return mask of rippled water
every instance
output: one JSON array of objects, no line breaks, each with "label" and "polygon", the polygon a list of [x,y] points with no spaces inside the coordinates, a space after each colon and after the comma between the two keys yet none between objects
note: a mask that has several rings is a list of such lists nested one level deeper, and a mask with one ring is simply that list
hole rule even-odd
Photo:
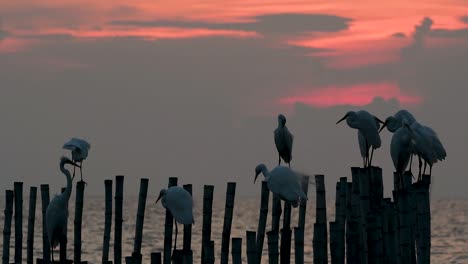
[{"label": "rippled water", "polygon": [[[435,263],[468,263],[468,200],[438,200],[432,202],[431,208],[432,212],[432,252],[431,260]],[[104,222],[104,199],[95,197],[85,197],[82,237],[82,260],[91,263],[101,263]],[[144,263],[149,263],[150,252],[163,251],[164,218],[164,211],[159,203],[156,207],[152,199],[148,199],[145,215],[142,250]],[[246,263],[245,234],[246,229],[256,231],[257,227],[260,203],[259,199],[237,197],[235,202],[234,215],[232,226],[232,237],[243,237],[243,258]],[[137,198],[124,197],[124,213],[122,251],[123,257],[131,255],[134,239],[137,202]],[[212,238],[215,242],[216,262],[219,261],[221,238],[224,215],[224,199],[215,199],[213,206]],[[315,217],[315,201],[311,199],[307,207],[305,239],[305,263],[312,263],[312,244],[313,224]],[[196,223],[193,227],[192,245],[194,253],[194,262],[199,264],[201,244],[202,203],[198,199],[194,210]],[[35,234],[35,258],[42,256],[42,223],[40,199],[37,203]],[[70,204],[70,212],[68,234],[68,253],[69,259],[73,259],[73,232],[74,202],[72,197]],[[27,208],[28,201],[25,197],[24,202],[23,238],[24,246],[23,256],[26,257]],[[327,206],[329,221],[334,219],[334,201],[330,200]],[[12,233],[10,253],[10,260],[13,261],[14,247],[14,228],[12,225]],[[267,241],[265,237],[264,249],[262,263],[267,263]],[[110,259],[114,258],[112,245],[114,225],[112,227],[111,238]],[[297,210],[293,210],[293,226],[297,223]],[[180,228],[178,240],[182,247],[182,228]],[[4,204],[4,197],[0,197],[0,203],[3,212]],[[0,217],[2,229],[4,216],[2,213]],[[267,229],[271,226],[269,213]],[[0,248],[2,248],[3,239],[0,239]]]}]

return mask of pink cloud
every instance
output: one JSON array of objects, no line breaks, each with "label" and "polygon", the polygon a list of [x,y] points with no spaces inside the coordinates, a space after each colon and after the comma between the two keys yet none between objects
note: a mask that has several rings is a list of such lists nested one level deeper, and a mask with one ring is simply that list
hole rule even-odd
[{"label": "pink cloud", "polygon": [[392,99],[396,99],[403,105],[416,105],[422,103],[423,99],[421,96],[402,92],[398,86],[392,83],[384,83],[370,83],[339,87],[330,86],[321,88],[311,91],[296,94],[296,95],[284,97],[279,100],[279,104],[290,105],[297,103],[301,103],[318,107],[329,107],[339,105],[344,105],[363,106],[369,104],[377,97],[387,100]]}]

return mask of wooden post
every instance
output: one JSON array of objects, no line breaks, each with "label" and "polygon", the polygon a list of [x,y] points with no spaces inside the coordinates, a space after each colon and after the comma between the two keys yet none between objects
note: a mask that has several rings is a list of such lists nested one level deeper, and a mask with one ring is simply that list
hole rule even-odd
[{"label": "wooden post", "polygon": [[257,250],[257,263],[261,263],[261,261],[263,250],[263,246],[265,234],[267,217],[268,213],[269,194],[269,190],[267,185],[267,181],[262,181],[261,192],[261,201],[259,219],[257,233],[257,238],[256,242]]},{"label": "wooden post", "polygon": [[21,263],[22,261],[22,241],[23,237],[22,230],[23,203],[23,183],[21,182],[14,182],[14,198],[15,216],[14,214],[15,222],[15,255],[14,260],[15,258],[15,263]]},{"label": "wooden post", "polygon": [[[67,251],[68,235],[67,235],[60,241],[60,245],[59,258],[61,263],[63,263],[67,262]],[[65,226],[66,234],[68,234],[68,217],[67,217]],[[66,189],[67,188],[63,187],[61,189],[61,193],[63,193]],[[68,211],[68,208],[67,209]]]},{"label": "wooden post", "polygon": [[75,208],[74,231],[74,263],[81,263],[81,236],[82,220],[82,216],[84,200],[84,193],[85,183],[82,181],[78,181],[76,185],[76,193]]},{"label": "wooden post", "polygon": [[378,218],[373,214],[369,214],[366,219],[368,239],[368,263],[374,263],[379,264],[383,263],[383,255],[382,257],[383,248],[381,236],[381,227],[379,224]]},{"label": "wooden post", "polygon": [[267,231],[268,248],[269,254],[268,252],[269,258],[269,264],[278,264],[278,259],[279,255],[278,248],[278,232],[273,230],[268,232]]},{"label": "wooden post", "polygon": [[201,263],[212,264],[213,264],[215,260],[214,253],[214,241],[210,240],[209,242],[205,244],[205,248],[204,251],[205,253],[204,258]]},{"label": "wooden post", "polygon": [[304,262],[304,231],[302,227],[294,227],[295,250],[295,264],[303,264]]},{"label": "wooden post", "polygon": [[102,261],[103,263],[109,260],[109,251],[110,237],[112,221],[112,180],[106,180],[104,181],[105,187],[105,223],[103,241],[103,250]]},{"label": "wooden post", "polygon": [[382,226],[383,244],[383,258],[385,264],[396,264],[395,236],[394,231],[395,233],[394,221],[393,210],[393,206],[390,198],[384,198],[383,209]]},{"label": "wooden post", "polygon": [[[171,250],[172,245],[173,223],[173,217],[171,213],[168,209],[166,209],[165,222],[164,243],[164,248],[163,263],[166,264],[170,264],[171,262],[171,255],[172,257]],[[170,177],[169,180],[168,186],[169,188],[175,186],[177,186],[177,178],[175,177]]]},{"label": "wooden post", "polygon": [[398,194],[398,190],[393,190],[392,193],[394,201],[392,204],[393,205],[392,212],[393,210],[394,227],[395,231],[394,235],[395,239],[395,247],[397,259],[397,264],[402,264],[401,262],[400,241],[400,226],[399,213]]},{"label": "wooden post", "polygon": [[205,257],[205,248],[210,248],[211,234],[212,211],[213,195],[214,190],[214,186],[212,185],[204,185],[203,208],[203,214],[202,237],[202,246],[201,257],[202,263],[204,263]]},{"label": "wooden post", "polygon": [[349,226],[349,230],[346,232],[349,232],[350,238],[348,255],[347,254],[348,259],[347,263],[360,263],[361,255],[362,243],[360,221],[360,196],[359,181],[360,167],[351,167],[352,178],[352,182],[351,207],[351,218],[348,222]]},{"label": "wooden post", "polygon": [[152,252],[150,256],[151,258],[151,264],[161,264],[161,252]]},{"label": "wooden post", "polygon": [[[184,225],[183,245],[184,257],[185,264],[189,263],[189,264],[193,263],[193,252],[191,249],[191,243],[192,229],[192,225]],[[183,188],[192,195],[192,184],[185,184],[187,185],[183,185]]]},{"label": "wooden post", "polygon": [[36,204],[37,188],[35,187],[30,187],[29,203],[28,224],[27,245],[27,263],[29,264],[33,264],[33,260],[34,240],[34,234],[35,220]]},{"label": "wooden post", "polygon": [[369,196],[370,180],[370,175],[369,168],[365,168],[363,169],[359,169],[359,177],[360,199],[360,205],[361,213],[360,211],[361,218],[360,216],[361,240],[361,264],[367,264],[368,262],[367,236],[366,227],[367,227],[366,222],[366,217],[370,210]]},{"label": "wooden post", "polygon": [[330,242],[330,256],[331,262],[332,264],[336,264],[341,262],[339,258],[339,224],[336,222],[329,222]]},{"label": "wooden post", "polygon": [[234,182],[228,182],[227,185],[226,197],[225,206],[225,210],[223,228],[222,234],[221,255],[221,264],[227,264],[229,259],[229,246],[231,235],[231,229],[233,214],[234,203],[235,199],[236,183]]},{"label": "wooden post", "polygon": [[382,169],[378,167],[372,167],[368,169],[369,173],[370,189],[369,195],[370,201],[370,208],[372,211],[376,210],[382,206],[383,198],[383,188]]},{"label": "wooden post", "polygon": [[272,230],[275,231],[279,232],[280,221],[280,217],[282,212],[281,205],[281,201],[278,195],[273,194],[272,203]]},{"label": "wooden post", "polygon": [[[232,263],[235,264],[241,264],[242,262],[242,238],[234,237],[232,239],[232,247],[231,251],[232,255]],[[259,263],[258,261],[257,263]]]},{"label": "wooden post", "polygon": [[118,175],[120,176],[116,176],[115,205],[115,214],[114,223],[115,221],[114,230],[114,264],[121,264],[122,260],[122,235],[123,213],[123,194],[124,180],[124,176]]},{"label": "wooden post", "polygon": [[316,191],[316,223],[314,224],[313,245],[314,264],[323,263],[328,263],[328,253],[327,246],[328,248],[327,229],[326,204],[326,195],[325,190],[324,175],[315,175]]},{"label": "wooden post", "polygon": [[254,231],[246,231],[246,247],[248,264],[256,264],[257,255],[256,252],[256,232]]},{"label": "wooden post", "polygon": [[400,244],[400,263],[404,264],[405,263],[411,263],[411,232],[410,227],[411,229],[409,206],[409,190],[405,188],[398,191],[398,204],[400,225],[399,227],[400,241],[399,246]]},{"label": "wooden post", "polygon": [[291,216],[291,205],[285,202],[284,205],[283,226],[282,231],[281,229],[280,259],[280,263],[285,264],[289,264],[290,262],[291,250],[291,239],[292,233],[290,228]]},{"label": "wooden post", "polygon": [[338,255],[339,263],[345,263],[345,234],[346,214],[346,210],[347,178],[345,177],[341,177],[338,183],[338,194],[339,206],[338,211],[336,216],[336,220],[338,227],[337,233],[338,237]]},{"label": "wooden post", "polygon": [[418,184],[416,196],[417,210],[417,221],[418,233],[417,250],[418,256],[417,258],[418,264],[423,264],[430,263],[431,234],[431,227],[430,204],[430,195],[429,191],[430,181],[430,175],[422,175],[422,182]]},{"label": "wooden post", "polygon": [[2,263],[4,264],[8,264],[9,262],[9,257],[11,230],[11,226],[13,211],[14,196],[14,192],[11,190],[6,190],[5,193],[5,204],[4,219],[3,240],[3,244]]},{"label": "wooden post", "polygon": [[42,235],[43,249],[43,259],[42,259],[45,263],[49,263],[50,261],[50,247],[48,237],[46,222],[46,212],[49,202],[49,185],[47,184],[41,184],[40,187],[41,191],[42,209],[42,231],[43,237]]},{"label": "wooden post", "polygon": [[146,178],[142,178],[140,181],[139,199],[138,202],[137,215],[136,222],[135,235],[134,248],[132,256],[137,259],[141,259],[141,252],[142,236],[144,223],[145,211],[147,196],[148,184],[149,180]]}]

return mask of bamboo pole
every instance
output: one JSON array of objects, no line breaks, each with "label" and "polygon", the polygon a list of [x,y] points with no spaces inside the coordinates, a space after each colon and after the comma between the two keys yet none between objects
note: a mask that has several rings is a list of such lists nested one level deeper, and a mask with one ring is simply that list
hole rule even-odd
[{"label": "bamboo pole", "polygon": [[[63,236],[60,242],[60,246],[59,257],[61,263],[63,263],[67,262],[67,254],[68,232],[68,218],[67,216],[65,227],[66,232],[64,233],[66,234],[64,238]],[[64,187],[62,188],[61,189],[61,193],[65,192],[66,188]],[[68,203],[67,205],[67,211],[68,209]]]},{"label": "bamboo pole", "polygon": [[265,234],[267,217],[268,215],[269,191],[267,184],[267,181],[262,181],[261,190],[261,201],[259,219],[257,233],[257,238],[256,242],[257,250],[257,263],[261,263],[261,260],[263,252],[263,246]]},{"label": "bamboo pole", "polygon": [[151,263],[152,264],[161,264],[161,252],[152,252],[150,256],[151,260],[150,259]]},{"label": "bamboo pole", "polygon": [[326,205],[326,195],[325,190],[324,175],[315,175],[316,191],[316,222],[314,225],[313,244],[313,248],[314,262],[315,264],[328,262],[328,252],[327,248],[328,244],[327,233],[327,228]]},{"label": "bamboo pole", "polygon": [[124,176],[120,175],[116,176],[115,205],[114,232],[114,264],[121,264],[122,260],[122,235],[123,213],[123,194],[124,180]]},{"label": "bamboo pole", "polygon": [[394,236],[396,256],[397,256],[397,261],[396,259],[397,264],[401,264],[400,240],[400,227],[398,198],[398,190],[393,190],[392,193],[394,201],[392,204],[393,205],[392,212],[393,210],[394,227],[395,231]]},{"label": "bamboo pole", "polygon": [[[231,251],[232,255],[232,263],[235,264],[241,264],[242,262],[242,238],[234,237],[233,236],[231,247],[232,247]],[[258,261],[257,263],[259,263]]]},{"label": "bamboo pole", "polygon": [[330,242],[330,255],[331,263],[333,264],[337,264],[341,262],[339,258],[339,224],[336,222],[329,222]]},{"label": "bamboo pole", "polygon": [[2,263],[4,264],[8,264],[9,262],[9,257],[11,230],[11,225],[13,212],[14,196],[14,192],[11,190],[6,190],[5,193],[5,204],[4,219],[3,240],[3,244]]},{"label": "bamboo pole", "polygon": [[395,246],[394,235],[394,220],[391,199],[386,197],[383,202],[383,210],[382,225],[383,247],[383,254],[384,264],[396,264],[396,252],[394,246]]},{"label": "bamboo pole", "polygon": [[267,233],[268,246],[269,264],[278,264],[279,253],[278,250],[278,232],[273,230],[268,232]]},{"label": "bamboo pole", "polygon": [[250,264],[256,264],[256,240],[256,232],[254,231],[246,231],[246,243],[247,259],[247,263]]},{"label": "bamboo pole", "polygon": [[105,187],[105,223],[103,241],[103,250],[102,261],[103,263],[109,260],[109,251],[110,237],[112,221],[112,180],[106,180],[104,181]]},{"label": "bamboo pole", "polygon": [[346,210],[347,178],[345,177],[341,177],[338,186],[338,193],[339,205],[338,214],[336,219],[338,226],[338,255],[339,263],[345,263],[345,234],[346,214]]},{"label": "bamboo pole", "polygon": [[430,195],[429,191],[430,181],[430,175],[422,175],[422,182],[418,185],[416,201],[417,203],[417,222],[419,237],[417,245],[418,245],[418,264],[430,264],[431,234],[431,227],[430,204]]},{"label": "bamboo pole", "polygon": [[231,230],[233,214],[234,203],[235,199],[236,183],[234,182],[228,182],[227,185],[226,195],[224,219],[222,235],[221,252],[221,264],[227,264],[229,259],[229,246],[231,235]]},{"label": "bamboo pole", "polygon": [[410,221],[409,192],[407,188],[399,190],[398,195],[398,200],[399,216],[400,224],[399,228],[400,240],[399,244],[400,246],[400,263],[404,264],[405,263],[411,263],[411,225]]},{"label": "bamboo pole", "polygon": [[291,250],[291,240],[292,232],[290,227],[291,217],[291,205],[285,202],[284,205],[283,226],[281,233],[280,255],[280,263],[283,264],[289,264],[290,262]]},{"label": "bamboo pole", "polygon": [[369,248],[368,249],[368,263],[374,263],[379,264],[383,263],[383,248],[380,229],[381,230],[380,222],[378,221],[378,217],[374,214],[369,214],[366,218],[368,241]]},{"label": "bamboo pole", "polygon": [[303,264],[304,262],[304,231],[302,227],[294,227],[295,250],[295,264]]},{"label": "bamboo pole", "polygon": [[209,242],[205,244],[205,250],[204,248],[205,255],[203,256],[204,258],[202,261],[202,263],[207,264],[213,264],[215,260],[214,253],[214,241],[210,240]]},{"label": "bamboo pole", "polygon": [[49,202],[49,185],[47,184],[41,184],[40,186],[41,192],[42,208],[42,229],[43,255],[43,259],[42,259],[45,263],[49,263],[50,261],[50,248],[46,224],[46,212]]},{"label": "bamboo pole", "polygon": [[382,169],[378,167],[372,167],[368,169],[369,171],[370,190],[369,194],[370,202],[370,209],[373,211],[378,209],[382,206],[383,198],[383,186]]},{"label": "bamboo pole", "polygon": [[145,212],[146,202],[147,198],[148,184],[149,180],[146,178],[142,178],[140,181],[139,199],[138,201],[137,216],[136,221],[135,236],[134,247],[132,255],[134,259],[141,259],[141,248],[143,231]]},{"label": "bamboo pole", "polygon": [[76,185],[76,193],[75,208],[74,231],[74,263],[81,263],[81,236],[82,220],[82,216],[84,200],[84,193],[85,183],[82,181],[78,181]]},{"label": "bamboo pole", "polygon": [[[188,264],[192,264],[193,262],[193,252],[191,249],[191,243],[192,229],[192,225],[184,225],[183,245],[184,257],[184,263]],[[192,194],[192,185],[190,184],[185,184],[187,185],[183,185],[183,187],[191,196]]]},{"label": "bamboo pole", "polygon": [[34,240],[34,232],[36,205],[37,188],[35,187],[30,187],[29,204],[28,223],[27,244],[27,263],[29,264],[33,264],[33,260]]},{"label": "bamboo pole", "polygon": [[[171,253],[172,242],[173,228],[173,217],[171,213],[168,209],[166,209],[165,222],[164,242],[164,246],[163,263],[166,264],[170,264],[171,262],[171,258],[172,254]],[[175,186],[177,186],[177,180],[179,180],[175,177],[170,177],[169,179],[168,188]]]},{"label": "bamboo pole", "polygon": [[273,194],[272,205],[272,230],[278,232],[279,232],[280,221],[280,217],[282,212],[281,205],[281,201],[278,195]]},{"label": "bamboo pole", "polygon": [[212,185],[204,185],[203,208],[203,213],[202,236],[202,249],[201,254],[202,264],[205,259],[205,248],[210,248],[211,234],[212,211],[213,198],[214,186]]},{"label": "bamboo pole", "polygon": [[348,256],[349,258],[347,263],[360,263],[361,258],[362,246],[362,238],[360,222],[361,215],[360,202],[360,194],[359,183],[360,167],[351,167],[352,178],[352,182],[351,207],[351,218],[349,222],[349,228],[350,238]]},{"label": "bamboo pole", "polygon": [[370,180],[370,175],[369,168],[359,169],[359,178],[360,198],[360,202],[361,216],[360,220],[361,232],[361,246],[362,244],[361,253],[361,264],[367,264],[368,262],[367,236],[366,227],[367,229],[366,221],[366,217],[370,210],[369,196]]},{"label": "bamboo pole", "polygon": [[15,220],[15,255],[14,260],[15,258],[15,263],[21,263],[22,261],[22,244],[23,236],[22,232],[23,228],[22,229],[23,206],[23,183],[21,182],[14,182],[14,198],[15,216],[14,214]]}]

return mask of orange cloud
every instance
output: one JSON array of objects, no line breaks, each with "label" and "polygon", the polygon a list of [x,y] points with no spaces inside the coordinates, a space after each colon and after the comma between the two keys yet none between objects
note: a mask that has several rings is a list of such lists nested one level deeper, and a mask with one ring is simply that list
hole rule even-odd
[{"label": "orange cloud", "polygon": [[301,103],[318,107],[329,107],[339,105],[344,105],[363,106],[369,104],[377,97],[387,100],[392,99],[396,99],[403,105],[416,105],[422,103],[423,99],[421,96],[408,94],[401,91],[396,84],[382,82],[384,83],[371,83],[340,87],[326,87],[307,92],[305,92],[292,96],[285,97],[280,99],[278,103],[288,105],[297,103]]}]

